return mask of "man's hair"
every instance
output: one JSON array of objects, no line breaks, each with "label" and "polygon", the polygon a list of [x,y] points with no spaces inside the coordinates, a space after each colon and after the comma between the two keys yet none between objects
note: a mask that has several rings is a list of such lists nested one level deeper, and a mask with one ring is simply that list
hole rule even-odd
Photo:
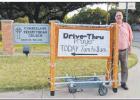
[{"label": "man's hair", "polygon": [[115,13],[120,12],[123,14],[124,14],[124,11],[119,9],[115,11],[117,12]]}]

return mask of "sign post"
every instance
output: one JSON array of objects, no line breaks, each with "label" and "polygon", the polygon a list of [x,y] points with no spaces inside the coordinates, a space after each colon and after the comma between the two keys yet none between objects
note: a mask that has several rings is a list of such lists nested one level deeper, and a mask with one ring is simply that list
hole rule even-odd
[{"label": "sign post", "polygon": [[112,85],[114,93],[115,92],[117,92],[118,83],[117,79],[118,81],[118,28],[117,24],[114,24],[113,27],[113,32],[114,30],[113,34],[114,32],[113,41],[114,41],[113,44],[113,80],[114,80]]},{"label": "sign post", "polygon": [[55,51],[56,47],[55,49],[56,45],[55,47],[56,43],[56,41],[55,40],[56,36],[55,33],[56,33],[55,30],[56,32],[55,25],[55,21],[51,21],[50,24],[51,27],[50,34],[51,32],[50,37],[50,42],[51,40],[50,45],[50,50],[51,48],[50,55],[50,95],[53,96],[55,95],[55,65],[56,53],[56,49]]}]

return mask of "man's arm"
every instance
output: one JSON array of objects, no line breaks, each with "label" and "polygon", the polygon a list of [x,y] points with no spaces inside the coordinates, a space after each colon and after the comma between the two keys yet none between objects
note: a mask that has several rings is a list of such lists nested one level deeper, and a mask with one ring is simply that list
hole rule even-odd
[{"label": "man's arm", "polygon": [[129,49],[129,53],[131,53],[131,49],[133,37],[133,34],[131,26],[128,24],[129,36],[129,42],[130,44]]}]

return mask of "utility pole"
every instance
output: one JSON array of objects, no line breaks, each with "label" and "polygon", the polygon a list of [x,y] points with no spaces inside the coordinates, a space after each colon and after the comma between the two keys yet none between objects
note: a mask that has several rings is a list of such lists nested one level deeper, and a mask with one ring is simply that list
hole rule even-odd
[{"label": "utility pole", "polygon": [[128,2],[126,2],[126,22],[128,22]]},{"label": "utility pole", "polygon": [[107,19],[106,24],[108,24],[109,16],[108,10],[109,6],[109,3],[107,3]]}]

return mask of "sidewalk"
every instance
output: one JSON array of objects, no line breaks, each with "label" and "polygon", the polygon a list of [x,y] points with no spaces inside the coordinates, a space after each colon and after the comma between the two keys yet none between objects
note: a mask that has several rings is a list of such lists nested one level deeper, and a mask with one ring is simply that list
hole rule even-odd
[{"label": "sidewalk", "polygon": [[135,47],[140,48],[140,42],[133,42],[132,46]]},{"label": "sidewalk", "polygon": [[[23,99],[27,99],[31,98],[38,99],[60,99],[64,98],[69,99],[67,98],[71,99],[78,98],[78,99],[80,98],[84,99],[82,98],[88,99],[86,98],[90,99],[93,98],[91,99],[100,98],[130,98],[128,99],[133,98],[140,98],[140,84],[139,86],[140,82],[140,78],[139,80],[140,74],[139,75],[140,71],[140,59],[138,62],[133,68],[129,69],[129,76],[128,83],[129,89],[130,90],[126,91],[119,87],[117,93],[113,93],[111,86],[108,86],[108,92],[106,96],[99,96],[98,91],[98,89],[96,88],[86,89],[85,88],[83,92],[78,92],[74,94],[70,94],[67,89],[68,88],[60,88],[55,91],[55,96],[50,96],[50,94],[49,90],[44,88],[45,89],[33,90],[34,91],[30,90],[24,90],[13,92],[15,91],[7,92],[0,92],[0,99],[10,98],[14,99],[13,98]],[[133,51],[137,56],[139,60],[140,58],[140,48],[133,47],[132,49],[132,53]]]}]

